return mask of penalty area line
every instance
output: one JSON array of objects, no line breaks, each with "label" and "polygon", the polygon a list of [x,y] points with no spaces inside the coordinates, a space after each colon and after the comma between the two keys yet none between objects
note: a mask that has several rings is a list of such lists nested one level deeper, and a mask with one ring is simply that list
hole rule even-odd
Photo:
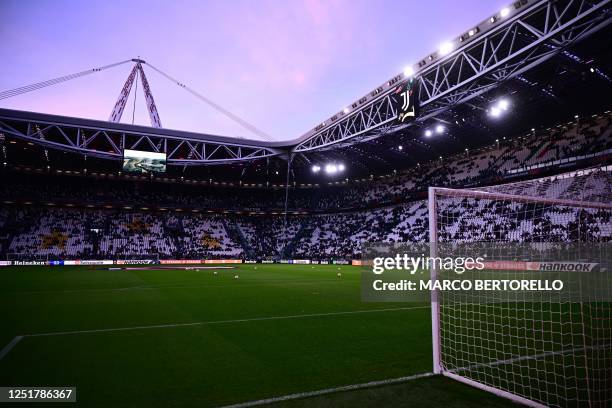
[{"label": "penalty area line", "polygon": [[13,338],[0,352],[0,360],[2,360],[17,344],[21,341],[24,336],[19,335]]},{"label": "penalty area line", "polygon": [[313,391],[298,393],[264,399],[245,402],[224,406],[220,408],[244,408],[271,404],[291,400],[313,397],[335,393],[382,386],[402,383],[418,379],[429,377],[436,375],[432,372],[426,372],[408,376],[391,379],[375,381],[331,388],[324,389]]},{"label": "penalty area line", "polygon": [[296,315],[278,316],[258,317],[252,318],[225,320],[194,322],[165,324],[142,326],[81,330],[41,333],[26,334],[19,337],[40,337],[81,334],[114,332],[142,330],[182,327],[222,324],[242,323],[263,321],[284,320],[306,318],[317,317],[338,316],[356,314],[375,313],[412,310],[430,308],[430,305],[424,306],[362,310],[322,313],[317,313]]}]

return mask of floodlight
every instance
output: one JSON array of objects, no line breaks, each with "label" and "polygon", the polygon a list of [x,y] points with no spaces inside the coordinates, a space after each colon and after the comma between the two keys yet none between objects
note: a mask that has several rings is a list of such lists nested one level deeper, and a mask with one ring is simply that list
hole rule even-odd
[{"label": "floodlight", "polygon": [[348,109],[350,108],[346,107],[343,109],[343,113],[346,114],[348,114],[350,110]]},{"label": "floodlight", "polygon": [[449,54],[452,51],[454,47],[452,43],[450,42],[446,42],[442,44],[439,49],[439,54],[442,56]]},{"label": "floodlight", "polygon": [[403,150],[403,146],[401,145],[399,145],[398,148],[398,150],[401,150],[399,151]]},{"label": "floodlight", "polygon": [[425,132],[425,136],[428,137],[432,136],[432,131],[429,129],[428,128]]},{"label": "floodlight", "polygon": [[335,174],[338,170],[337,166],[333,164],[327,164],[325,167],[325,172],[328,174]]},{"label": "floodlight", "polygon": [[510,9],[508,8],[504,8],[500,11],[500,15],[502,18],[508,16],[510,12]]},{"label": "floodlight", "polygon": [[339,164],[338,166],[338,170],[340,171],[344,171],[345,170],[345,166],[343,164]]},{"label": "floodlight", "polygon": [[499,100],[497,105],[499,109],[503,110],[507,110],[509,106],[509,102],[505,99],[500,99],[502,100]]},{"label": "floodlight", "polygon": [[313,165],[312,168],[312,172],[314,173],[318,173],[321,169],[321,167],[317,165]]},{"label": "floodlight", "polygon": [[412,66],[409,66],[405,67],[403,72],[405,77],[412,77],[414,74],[414,70]]},{"label": "floodlight", "polygon": [[444,132],[445,128],[444,126],[439,124],[440,125],[437,125],[435,129],[438,134],[439,132],[439,134]]},{"label": "floodlight", "polygon": [[501,109],[496,106],[495,106],[490,109],[489,114],[493,117],[499,117],[501,114]]}]

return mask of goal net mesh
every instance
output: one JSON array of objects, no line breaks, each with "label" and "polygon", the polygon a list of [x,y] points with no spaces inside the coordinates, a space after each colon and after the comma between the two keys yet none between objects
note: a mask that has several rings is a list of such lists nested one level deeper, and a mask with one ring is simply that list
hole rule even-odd
[{"label": "goal net mesh", "polygon": [[[575,406],[612,407],[612,306],[609,301],[583,291],[565,296],[552,293],[539,295],[537,299],[529,299],[507,292],[487,292],[482,294],[440,291],[434,304],[434,365],[439,358],[437,370],[449,376],[526,404],[565,407]],[[544,179],[476,189],[432,189],[434,204],[430,222],[433,226],[430,232],[437,256],[443,257],[457,250],[457,245],[482,244],[490,260],[531,262],[576,261],[598,264],[603,271],[610,263],[609,245],[612,240],[612,169],[607,166]],[[608,273],[595,274],[597,284],[612,289]],[[489,271],[510,277],[513,271]]]}]

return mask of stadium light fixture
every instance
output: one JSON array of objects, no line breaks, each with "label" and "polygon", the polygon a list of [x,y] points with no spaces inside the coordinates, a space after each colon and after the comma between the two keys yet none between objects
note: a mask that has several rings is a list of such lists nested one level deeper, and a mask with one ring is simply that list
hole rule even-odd
[{"label": "stadium light fixture", "polygon": [[399,145],[398,148],[398,150],[402,151],[403,150],[403,146],[401,145]]},{"label": "stadium light fixture", "polygon": [[432,136],[432,132],[433,133],[430,129],[427,129],[425,132],[425,136],[428,137]]},{"label": "stadium light fixture", "polygon": [[343,110],[344,115],[345,114],[348,114],[350,111],[351,110],[347,107],[346,106]]},{"label": "stadium light fixture", "polygon": [[449,54],[453,49],[454,47],[453,43],[449,42],[444,42],[439,48],[439,54],[442,56]]},{"label": "stadium light fixture", "polygon": [[506,99],[500,99],[493,106],[492,105],[488,111],[489,116],[496,118],[501,116],[504,112],[508,110],[510,106],[510,102]]},{"label": "stadium light fixture", "polygon": [[334,174],[338,172],[338,167],[334,164],[327,164],[325,167],[325,172],[328,174]]},{"label": "stadium light fixture", "polygon": [[405,67],[403,72],[405,77],[409,78],[413,76],[414,74],[414,70],[412,66],[408,66],[406,67]]},{"label": "stadium light fixture", "polygon": [[508,8],[503,8],[500,12],[500,16],[503,18],[507,17],[510,13],[510,9]]},{"label": "stadium light fixture", "polygon": [[317,165],[313,165],[312,168],[312,172],[314,173],[318,173],[321,169],[321,167]]},{"label": "stadium light fixture", "polygon": [[344,164],[339,164],[338,166],[338,170],[341,172],[345,170],[345,168]]},{"label": "stadium light fixture", "polygon": [[437,125],[435,129],[436,131],[436,133],[440,134],[444,132],[445,131],[445,127],[443,125],[439,124],[440,125]]}]

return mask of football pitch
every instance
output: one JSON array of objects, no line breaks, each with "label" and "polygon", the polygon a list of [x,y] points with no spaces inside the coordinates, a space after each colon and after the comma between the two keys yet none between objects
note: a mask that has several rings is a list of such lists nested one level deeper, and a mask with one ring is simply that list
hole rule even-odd
[{"label": "football pitch", "polygon": [[[222,406],[332,388],[431,373],[431,312],[428,304],[406,303],[362,303],[360,291],[360,267],[333,265],[280,265],[242,264],[233,269],[167,269],[110,270],[101,266],[38,267],[30,266],[0,268],[0,386],[77,386],[77,406],[103,406],[152,407]],[[279,402],[275,406],[445,406],[449,407],[482,406],[515,406],[509,402],[445,378],[430,376],[393,384]]]}]

